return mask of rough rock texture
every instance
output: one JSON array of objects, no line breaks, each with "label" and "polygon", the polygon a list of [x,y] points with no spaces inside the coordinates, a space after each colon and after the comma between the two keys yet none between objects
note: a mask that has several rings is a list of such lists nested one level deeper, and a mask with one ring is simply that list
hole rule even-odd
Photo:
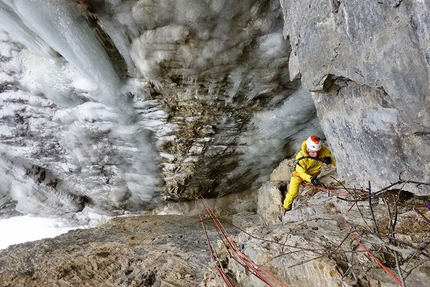
[{"label": "rough rock texture", "polygon": [[12,286],[198,286],[203,279],[204,273],[210,262],[207,246],[198,217],[166,216],[140,216],[138,217],[116,218],[102,227],[95,229],[71,231],[54,239],[36,241],[22,245],[13,246],[0,253],[0,286]]},{"label": "rough rock texture", "polygon": [[[381,187],[390,182],[395,182],[402,171],[404,179],[428,181],[430,168],[428,158],[430,151],[430,129],[429,46],[430,22],[428,16],[430,5],[428,1],[374,1],[368,2],[358,1],[299,1],[281,0],[284,16],[284,35],[290,40],[292,49],[289,65],[291,78],[300,77],[304,88],[313,92],[313,96],[322,128],[337,159],[340,175],[351,178],[356,177],[364,181],[370,180],[376,186]],[[409,189],[422,194],[427,193],[409,185]]]},{"label": "rough rock texture", "polygon": [[[9,215],[14,212],[48,214],[80,211],[87,206],[103,211],[117,212],[146,210],[158,205],[163,198],[176,201],[193,199],[199,194],[214,197],[258,187],[278,163],[295,152],[304,138],[315,133],[326,138],[336,158],[341,177],[370,181],[377,188],[402,177],[423,181],[429,181],[429,53],[429,4],[425,1],[318,1],[220,1],[177,0],[107,1],[100,0],[70,1],[0,0],[0,80],[1,109],[0,118],[0,170],[4,175],[0,192],[2,212]],[[409,190],[422,195],[427,191],[408,185]]]},{"label": "rough rock texture", "polygon": [[0,168],[3,174],[2,204],[23,213],[49,213],[78,212],[87,205],[103,211],[138,211],[151,208],[163,199],[182,200],[194,199],[198,193],[213,197],[258,187],[272,170],[285,156],[293,153],[303,139],[311,133],[322,134],[310,92],[300,88],[300,80],[290,81],[288,63],[290,48],[282,33],[283,19],[279,1],[264,1],[248,0],[239,2],[186,0],[122,1],[42,1],[0,1],[1,81],[0,148]]},{"label": "rough rock texture", "polygon": [[[367,200],[354,203],[337,198],[347,198],[348,191],[341,189],[333,189],[330,193],[307,186],[303,188],[294,203],[292,211],[285,213],[279,213],[282,198],[283,182],[289,178],[283,178],[282,181],[268,181],[259,189],[258,218],[250,219],[242,218],[242,225],[248,227],[237,236],[237,241],[242,247],[243,252],[263,268],[273,274],[289,286],[399,286],[399,277],[391,248],[397,248],[387,244],[388,224],[389,215],[386,204],[391,205],[396,192],[386,194],[377,201],[372,201],[372,211]],[[421,287],[428,280],[430,272],[428,239],[430,235],[430,226],[427,221],[430,211],[426,209],[422,210],[427,219],[414,212],[412,208],[417,202],[410,198],[402,202],[395,231],[397,240],[402,243],[397,245],[403,272],[412,272],[404,278],[405,286]],[[235,280],[247,286],[265,286],[260,280],[246,272],[244,267],[232,260],[226,272],[236,274]],[[329,187],[339,187],[336,171],[328,169],[322,176],[321,180]],[[371,258],[358,244],[349,232],[353,232],[361,242],[397,279],[395,279]],[[373,212],[381,237],[372,235],[373,221],[372,212]],[[288,169],[288,162],[284,161],[271,175],[279,174],[279,170]],[[416,262],[410,254],[415,254],[420,258],[420,246],[424,246],[424,256]],[[225,250],[220,246],[219,251]]]},{"label": "rough rock texture", "polygon": [[[422,209],[422,217],[411,209],[417,199],[403,198],[399,206],[395,232],[396,244],[389,244],[389,216],[387,204],[392,207],[393,199],[389,193],[374,202],[360,201],[355,204],[338,198],[347,198],[348,191],[333,188],[330,194],[326,191],[308,187],[302,188],[290,212],[283,214],[280,184],[288,178],[276,181],[269,181],[263,184],[258,193],[231,196],[227,202],[225,198],[207,201],[220,220],[227,233],[241,252],[259,266],[257,271],[271,276],[274,286],[369,287],[392,287],[399,286],[393,250],[397,250],[405,284],[409,287],[422,287],[423,282],[428,282],[430,272],[429,247],[430,226],[424,217],[429,218],[430,210]],[[190,286],[213,287],[224,286],[214,266],[222,267],[233,286],[263,287],[268,286],[251,273],[252,269],[243,267],[246,261],[238,260],[232,247],[227,247],[212,221],[205,212],[204,222],[217,262],[212,262],[200,219],[197,215],[202,213],[205,207],[200,199],[186,208],[180,202],[177,209],[172,206],[157,213],[167,215],[119,217],[97,228],[72,231],[55,238],[15,245],[0,251],[0,286],[101,286]],[[327,186],[339,188],[335,170],[328,170],[321,179]],[[393,276],[376,263],[362,248],[359,243],[366,247]],[[379,238],[374,231],[372,211],[379,230]],[[285,169],[282,163],[277,169]],[[258,202],[254,201],[258,194]],[[354,236],[360,240],[355,242]]]},{"label": "rough rock texture", "polygon": [[287,183],[280,181],[271,181],[262,185],[258,192],[258,207],[257,211],[265,224],[272,225],[282,222],[282,216],[284,212],[283,203],[283,199],[285,195],[287,188]]},{"label": "rough rock texture", "polygon": [[[89,206],[105,211],[150,209],[162,195],[174,201],[195,198],[198,193],[213,197],[246,190],[242,198],[228,198],[213,207],[218,215],[235,215],[223,221],[242,252],[282,281],[291,286],[399,286],[398,282],[363,252],[354,235],[397,277],[400,266],[407,287],[420,286],[429,279],[429,210],[422,210],[423,216],[411,210],[414,198],[400,201],[395,233],[389,228],[394,222],[387,209],[396,197],[379,198],[379,204],[346,201],[347,194],[304,188],[295,202],[292,211],[284,214],[281,206],[289,174],[284,162],[270,177],[272,181],[263,184],[276,164],[294,153],[307,135],[323,130],[336,160],[340,176],[356,180],[358,186],[370,181],[375,190],[401,178],[429,182],[429,125],[430,5],[427,1],[344,1],[330,0],[232,1],[162,0],[122,1],[67,1],[5,0],[0,2],[1,103],[0,130],[1,212],[8,216],[17,211],[24,213],[73,213]],[[65,286],[86,284],[90,286],[218,286],[222,284],[211,262],[199,220],[194,215],[201,213],[201,207],[191,208],[189,202],[160,207],[152,212],[158,216],[118,218],[99,228],[71,232],[55,238],[13,246],[0,252],[0,283],[5,286]],[[235,260],[211,227],[209,235],[222,267],[236,285],[263,286],[261,282]],[[429,195],[427,186],[406,185],[407,189],[421,195]],[[159,216],[171,212],[182,216]],[[326,177],[326,184],[338,184]],[[223,205],[233,208],[223,212]]]}]

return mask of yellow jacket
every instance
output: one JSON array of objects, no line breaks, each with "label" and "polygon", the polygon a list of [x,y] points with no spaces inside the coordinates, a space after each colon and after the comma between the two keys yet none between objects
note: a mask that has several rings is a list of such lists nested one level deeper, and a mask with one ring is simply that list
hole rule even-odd
[{"label": "yellow jacket", "polygon": [[[293,176],[298,176],[304,180],[310,182],[312,177],[318,174],[323,164],[321,161],[313,158],[310,158],[307,152],[306,141],[304,141],[301,146],[301,150],[296,156],[296,166],[294,171]],[[318,158],[320,159],[327,156],[331,157],[331,164],[335,165],[335,161],[328,148],[323,145],[321,149],[318,153]]]}]

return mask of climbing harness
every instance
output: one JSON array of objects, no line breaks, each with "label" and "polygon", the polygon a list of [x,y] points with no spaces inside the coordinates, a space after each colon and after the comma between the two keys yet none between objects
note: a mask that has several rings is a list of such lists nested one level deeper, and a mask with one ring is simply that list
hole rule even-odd
[{"label": "climbing harness", "polygon": [[298,165],[302,168],[304,169],[304,168],[300,163],[301,160],[309,158],[309,159],[313,159],[315,160],[312,166],[309,167],[309,169],[315,167],[317,163],[317,161],[321,161],[322,163],[322,159],[320,158],[316,158],[308,156],[304,156],[294,160],[293,163],[288,165],[290,169],[290,173],[291,172],[295,171],[296,167],[296,165]]}]

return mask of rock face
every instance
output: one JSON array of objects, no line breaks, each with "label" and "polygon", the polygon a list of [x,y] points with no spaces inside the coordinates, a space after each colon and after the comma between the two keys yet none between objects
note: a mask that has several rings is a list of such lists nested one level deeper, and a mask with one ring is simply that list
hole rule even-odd
[{"label": "rock face", "polygon": [[[428,259],[430,226],[427,221],[430,215],[430,209],[420,207],[421,215],[410,208],[417,204],[416,199],[403,197],[396,201],[398,191],[381,195],[378,201],[359,200],[355,203],[350,194],[361,194],[352,189],[347,193],[333,178],[337,177],[335,170],[328,170],[321,179],[330,189],[330,193],[308,186],[302,189],[290,212],[284,214],[282,210],[282,192],[280,183],[288,178],[265,182],[258,191],[258,201],[254,202],[256,196],[245,194],[231,195],[228,205],[225,199],[207,200],[208,205],[218,217],[223,228],[218,230],[207,212],[203,213],[206,207],[201,200],[195,202],[194,207],[187,210],[178,202],[183,215],[168,215],[179,212],[174,206],[155,215],[119,217],[97,228],[71,231],[55,238],[15,245],[0,251],[0,286],[101,286],[195,286],[208,287],[223,286],[223,282],[215,267],[219,267],[233,286],[268,286],[253,273],[260,274],[275,286],[371,287],[375,286],[388,287],[398,286],[403,282],[404,286],[417,287],[428,281],[430,266]],[[212,261],[206,239],[211,243],[216,262]],[[395,202],[401,203],[396,211],[393,207]],[[220,235],[228,234],[229,242]],[[245,267],[252,262],[254,268]],[[389,229],[395,224],[394,233]],[[279,170],[286,169],[281,163]],[[403,271],[400,276],[397,266]],[[207,232],[206,238],[202,222]],[[203,221],[198,217],[203,214]]]},{"label": "rock face", "polygon": [[[404,179],[428,181],[430,168],[428,161],[430,138],[429,59],[429,33],[430,29],[428,15],[430,4],[425,1],[383,1],[368,3],[360,1],[296,1],[282,0],[284,16],[284,34],[290,40],[292,49],[289,65],[291,78],[300,77],[305,89],[313,92],[313,96],[322,128],[337,159],[340,175],[350,178],[358,177],[362,181],[370,180],[377,188],[396,181],[401,173]],[[410,186],[408,188],[419,194],[429,194],[424,190]]]},{"label": "rock face", "polygon": [[281,160],[295,151],[302,140],[310,134],[322,134],[310,92],[301,88],[300,80],[290,80],[288,64],[290,45],[283,37],[282,11],[278,1],[241,1],[240,5],[230,1],[199,1],[195,0],[149,1],[6,1],[0,1],[1,53],[1,121],[0,141],[2,155],[0,169],[4,175],[1,206],[24,213],[48,214],[79,211],[88,206],[103,211],[114,212],[147,210],[160,204],[161,199],[170,199],[176,201],[193,199],[199,194],[214,197],[258,187]]},{"label": "rock face", "polygon": [[[230,252],[242,253],[288,286],[397,286],[401,284],[416,287],[429,280],[429,211],[424,209],[421,214],[411,210],[415,199],[404,200],[394,209],[405,189],[419,195],[428,195],[428,186],[413,181],[429,183],[430,125],[429,104],[430,4],[425,1],[384,0],[380,1],[292,1],[220,1],[178,0],[70,1],[2,0],[0,4],[0,153],[0,209],[3,217],[19,213],[52,214],[76,213],[87,207],[110,213],[137,212],[154,208],[154,215],[118,218],[99,228],[71,232],[55,238],[13,246],[0,252],[0,282],[2,286],[67,286],[71,285],[108,286],[217,286],[221,284],[214,267],[221,267],[235,285],[262,286],[261,281]],[[308,134],[323,134],[336,159],[338,175],[362,186],[370,180],[374,192],[401,178],[411,182],[375,202],[351,200],[354,191],[303,189],[290,212],[284,214],[281,206],[289,174],[286,160],[266,181],[274,167],[286,157],[295,153]],[[219,262],[212,263],[197,214],[202,210],[191,208],[188,202],[159,207],[162,200],[179,201],[194,199],[199,194],[214,197],[248,191],[214,206],[236,244],[227,248],[214,228],[208,232]],[[325,178],[327,186],[341,183]],[[221,212],[222,205],[232,207],[228,212]],[[170,212],[184,215],[162,215]]]},{"label": "rock face", "polygon": [[[302,189],[294,203],[292,211],[285,213],[279,211],[282,205],[282,192],[285,188],[282,183],[289,179],[278,177],[276,181],[269,181],[262,185],[259,191],[257,217],[253,218],[238,215],[233,222],[244,226],[244,230],[237,235],[236,239],[245,255],[282,282],[274,283],[274,286],[396,286],[402,285],[419,287],[429,278],[428,245],[429,228],[428,219],[430,212],[426,206],[421,207],[421,215],[412,210],[416,199],[400,196],[402,204],[398,206],[395,225],[394,230],[391,234],[389,220],[394,220],[393,205],[398,195],[398,190],[381,195],[377,201],[360,200],[356,202],[345,200],[349,198],[349,192],[355,194],[354,190],[347,191],[338,185],[337,174],[333,169],[326,169],[321,178],[329,190],[307,186]],[[230,259],[229,264],[225,268],[226,274],[235,274],[232,282],[253,286],[266,286],[256,276],[250,275],[250,271],[237,261]],[[271,177],[276,177],[289,167],[286,160],[272,173]],[[228,258],[230,253],[221,245],[218,256]],[[395,256],[398,256],[400,267],[403,271],[401,276],[396,269]],[[426,262],[422,267],[412,258],[411,253],[421,258],[418,262]],[[398,243],[389,241],[389,236]]]},{"label": "rock face", "polygon": [[77,231],[71,231],[54,239],[37,241],[20,246],[12,247],[1,253],[0,282],[1,286],[155,286],[197,286],[203,279],[205,270],[210,259],[209,254],[206,249],[206,244],[198,218],[177,216],[147,216],[141,217],[117,218],[101,228]]},{"label": "rock face", "polygon": [[[239,5],[230,1],[173,0],[169,1],[43,1],[0,1],[1,89],[0,170],[3,174],[0,205],[6,217],[17,211],[21,213],[57,214],[79,211],[88,206],[101,211],[115,212],[147,210],[159,205],[163,199],[177,201],[193,199],[200,194],[211,197],[258,188],[275,166],[298,149],[301,141],[313,133],[326,138],[337,161],[340,175],[348,179],[370,180],[376,189],[399,178],[421,181],[429,181],[429,49],[429,4],[424,1],[381,1],[369,4],[358,1],[241,1]],[[421,195],[428,193],[415,185],[407,185],[407,189]]]}]

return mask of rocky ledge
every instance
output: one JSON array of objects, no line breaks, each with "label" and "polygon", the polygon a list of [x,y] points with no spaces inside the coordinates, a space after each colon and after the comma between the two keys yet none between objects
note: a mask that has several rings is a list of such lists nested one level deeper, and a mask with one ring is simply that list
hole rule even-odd
[{"label": "rocky ledge", "polygon": [[[52,239],[46,239],[12,246],[0,252],[0,286],[196,286],[207,287],[224,286],[223,280],[230,282],[231,286],[269,286],[264,280],[275,286],[343,286],[347,287],[384,286],[398,286],[419,287],[428,282],[430,271],[429,249],[430,227],[430,213],[422,198],[417,198],[396,186],[378,193],[369,200],[365,198],[367,190],[359,187],[345,188],[347,184],[336,180],[336,171],[326,170],[322,180],[329,189],[323,189],[307,186],[303,188],[291,211],[283,214],[282,201],[287,184],[283,179],[288,178],[288,161],[284,161],[272,174],[269,181],[262,185],[259,190],[223,198],[206,201],[202,199],[188,204],[182,203],[154,211],[154,215],[119,217],[97,228],[72,231]],[[208,247],[207,240],[211,243],[213,257]],[[221,280],[220,274],[226,275]]]},{"label": "rocky ledge", "polygon": [[206,244],[198,218],[171,215],[169,216],[142,216],[115,218],[108,223],[98,228],[72,231],[52,239],[46,239],[13,246],[0,253],[0,286],[197,286],[203,279],[203,272],[207,267],[210,259]]}]

